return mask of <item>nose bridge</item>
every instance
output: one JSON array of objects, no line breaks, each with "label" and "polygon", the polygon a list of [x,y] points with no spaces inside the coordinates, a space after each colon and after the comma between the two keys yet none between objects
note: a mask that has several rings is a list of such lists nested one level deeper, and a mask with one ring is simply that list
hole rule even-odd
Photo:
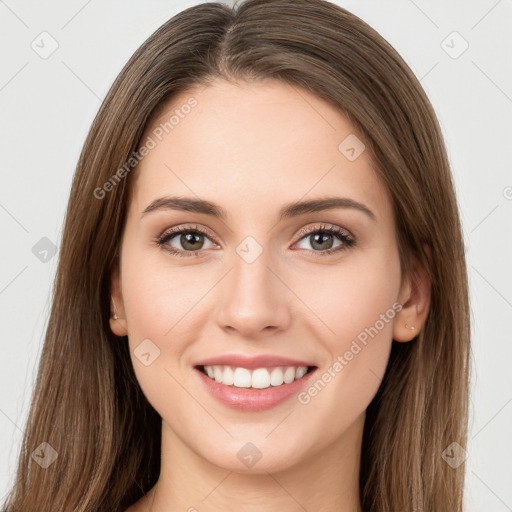
[{"label": "nose bridge", "polygon": [[272,264],[272,258],[270,252],[267,250],[257,256],[254,260],[246,259],[238,253],[233,262],[232,282],[234,294],[239,296],[239,299],[245,301],[254,297],[254,299],[261,299],[268,295],[271,295],[270,290],[275,287],[275,283],[271,282],[272,272],[268,269]]},{"label": "nose bridge", "polygon": [[255,335],[260,331],[270,327],[274,330],[284,328],[289,320],[289,312],[287,304],[288,297],[283,284],[274,274],[275,263],[270,251],[264,250],[262,246],[257,247],[253,240],[246,240],[237,248],[232,261],[233,267],[222,289],[218,317],[221,327],[231,327],[246,335]]}]

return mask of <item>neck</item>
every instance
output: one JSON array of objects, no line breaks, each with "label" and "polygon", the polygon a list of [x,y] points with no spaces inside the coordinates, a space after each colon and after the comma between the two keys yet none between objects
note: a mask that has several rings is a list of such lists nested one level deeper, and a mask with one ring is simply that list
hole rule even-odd
[{"label": "neck", "polygon": [[242,473],[215,465],[193,451],[176,436],[166,423],[162,421],[162,457],[159,481],[146,497],[144,510],[154,512],[172,511],[203,512],[223,511],[232,512],[243,510],[247,512],[283,512],[301,510],[321,510],[325,512],[360,512],[359,477],[362,435],[364,420],[363,414],[343,434],[336,442],[317,452],[313,445],[304,450],[305,456],[295,465],[275,471],[261,469],[257,472]]}]

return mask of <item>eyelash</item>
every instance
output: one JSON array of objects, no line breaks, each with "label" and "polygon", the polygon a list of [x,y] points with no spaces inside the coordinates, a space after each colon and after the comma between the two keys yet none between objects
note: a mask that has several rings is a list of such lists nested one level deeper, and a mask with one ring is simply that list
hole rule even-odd
[{"label": "eyelash", "polygon": [[[323,234],[330,234],[335,236],[343,243],[341,246],[323,251],[319,251],[307,250],[308,252],[320,257],[328,256],[334,253],[345,251],[357,244],[355,238],[345,233],[345,231],[335,226],[320,225],[308,228],[300,232],[298,242],[308,235],[320,233]],[[167,231],[155,239],[154,243],[170,253],[179,257],[197,257],[201,255],[202,250],[196,251],[178,250],[165,245],[166,243],[177,235],[185,233],[190,234],[200,234],[209,238],[213,238],[207,231],[196,225],[193,227],[186,227],[173,228]]]}]

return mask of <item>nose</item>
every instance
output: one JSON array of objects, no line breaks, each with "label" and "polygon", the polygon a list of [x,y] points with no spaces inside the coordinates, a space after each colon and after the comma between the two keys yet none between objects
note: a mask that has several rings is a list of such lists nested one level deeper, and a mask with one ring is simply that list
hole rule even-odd
[{"label": "nose", "polygon": [[294,295],[287,287],[283,278],[270,260],[264,251],[255,261],[249,263],[239,256],[235,255],[232,269],[223,281],[218,291],[218,299],[217,320],[220,327],[228,333],[234,333],[247,338],[254,338],[272,336],[277,332],[288,328],[291,317],[291,301]]}]

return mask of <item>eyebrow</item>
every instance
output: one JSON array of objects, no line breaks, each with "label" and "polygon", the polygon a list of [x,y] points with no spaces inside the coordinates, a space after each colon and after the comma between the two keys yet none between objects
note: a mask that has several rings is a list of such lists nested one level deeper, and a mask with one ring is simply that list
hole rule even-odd
[{"label": "eyebrow", "polygon": [[[376,221],[376,216],[368,207],[361,203],[349,198],[337,197],[328,197],[326,198],[293,202],[286,205],[279,210],[279,220],[288,219],[315,212],[340,208],[343,209],[354,209],[362,212],[368,216],[371,220]],[[156,199],[149,204],[142,213],[140,217],[143,217],[151,212],[158,210],[175,210],[192,212],[204,214],[223,220],[227,220],[228,215],[226,210],[212,202],[206,200],[189,197],[175,197],[167,196]]]}]

